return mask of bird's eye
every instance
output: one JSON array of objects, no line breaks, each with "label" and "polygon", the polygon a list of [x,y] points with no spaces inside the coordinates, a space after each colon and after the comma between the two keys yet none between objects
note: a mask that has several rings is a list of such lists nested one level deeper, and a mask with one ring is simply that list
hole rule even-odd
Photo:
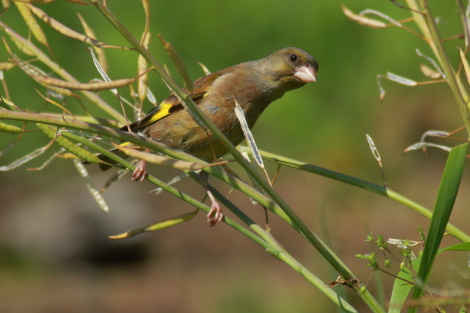
[{"label": "bird's eye", "polygon": [[296,54],[292,54],[291,56],[290,54],[290,59],[293,63],[294,62],[297,60],[298,56]]}]

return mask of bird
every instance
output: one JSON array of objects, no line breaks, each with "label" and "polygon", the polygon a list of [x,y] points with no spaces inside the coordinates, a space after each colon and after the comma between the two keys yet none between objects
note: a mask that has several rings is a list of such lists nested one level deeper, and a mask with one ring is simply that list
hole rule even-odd
[{"label": "bird", "polygon": [[[235,112],[235,101],[239,104],[243,110],[248,126],[252,128],[264,110],[274,101],[280,98],[288,91],[299,88],[310,82],[316,82],[316,78],[319,67],[317,60],[300,48],[292,47],[287,47],[276,51],[261,59],[242,63],[211,73],[194,81],[192,91],[183,89],[201,110],[222,132],[235,145],[241,144],[245,137]],[[225,155],[227,151],[223,144],[219,142],[211,132],[201,127],[185,109],[176,95],[171,95],[148,113],[144,118],[121,128],[121,130],[134,132],[169,146],[183,151],[205,161],[210,162]],[[141,161],[132,175],[132,181],[143,181],[146,176],[145,161]],[[213,206],[208,215],[209,224],[214,225],[222,220],[223,215],[220,210]],[[102,164],[102,169],[106,169],[110,165]]]}]

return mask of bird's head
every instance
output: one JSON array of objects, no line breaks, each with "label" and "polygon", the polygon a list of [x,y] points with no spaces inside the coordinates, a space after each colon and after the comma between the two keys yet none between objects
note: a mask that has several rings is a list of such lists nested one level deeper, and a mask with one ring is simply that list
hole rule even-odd
[{"label": "bird's head", "polygon": [[302,49],[291,47],[287,47],[275,52],[263,59],[259,60],[262,65],[263,71],[271,83],[275,84],[286,91],[298,88],[309,82],[316,82],[316,74],[319,68],[318,63],[314,58]]}]

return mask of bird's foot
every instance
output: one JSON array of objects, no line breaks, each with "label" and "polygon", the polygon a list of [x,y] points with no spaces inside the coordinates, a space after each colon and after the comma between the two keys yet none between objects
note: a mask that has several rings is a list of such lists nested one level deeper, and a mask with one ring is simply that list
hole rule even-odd
[{"label": "bird's foot", "polygon": [[220,205],[209,190],[207,193],[211,201],[211,209],[208,214],[207,217],[207,221],[210,226],[211,227],[215,226],[217,223],[221,222],[224,216],[223,211]]},{"label": "bird's foot", "polygon": [[133,181],[140,181],[140,182],[144,181],[147,175],[146,165],[146,161],[142,160],[140,160],[132,174],[131,179]]}]

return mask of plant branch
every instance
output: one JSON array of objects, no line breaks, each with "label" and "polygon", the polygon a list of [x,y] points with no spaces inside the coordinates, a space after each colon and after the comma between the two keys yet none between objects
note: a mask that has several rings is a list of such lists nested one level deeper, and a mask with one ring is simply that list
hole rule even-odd
[{"label": "plant branch", "polygon": [[[272,153],[260,150],[260,152],[265,159],[272,162],[319,175],[329,178],[369,191],[376,193],[406,206],[412,209],[418,213],[430,219],[432,216],[433,212],[425,207],[406,197],[388,188],[357,178],[330,170],[310,164],[300,161],[288,158]],[[450,223],[447,226],[446,231],[451,235],[464,242],[470,242],[470,236]]]},{"label": "plant branch", "polygon": [[[13,30],[0,20],[0,29],[4,30],[16,44],[27,50],[31,54],[32,54],[56,73],[67,81],[74,83],[78,83],[78,81],[71,75],[56,63],[51,60],[44,52],[37,47],[30,41],[20,35]],[[95,93],[88,91],[83,90],[82,93],[89,99],[95,103],[104,111],[117,120],[121,123],[125,124],[125,120],[122,114],[117,111],[103,100]]]},{"label": "plant branch", "polygon": [[99,10],[144,58],[148,63],[152,65],[165,82],[186,105],[189,109],[192,116],[196,116],[214,135],[220,142],[224,144],[227,150],[232,154],[235,159],[247,172],[266,192],[290,219],[295,226],[322,255],[338,272],[342,276],[347,279],[354,276],[349,268],[313,233],[307,227],[294,211],[274,189],[270,185],[268,181],[261,175],[257,171],[241,154],[235,147],[198,107],[164,70],[163,68],[129,31],[125,28],[106,6],[98,1],[93,2]]},{"label": "plant branch", "polygon": [[469,109],[467,103],[468,99],[468,95],[459,78],[454,71],[448,57],[442,42],[439,31],[435,22],[428,4],[427,0],[418,0],[419,6],[417,5],[416,0],[407,0],[408,5],[413,9],[417,9],[423,13],[421,14],[413,13],[413,15],[417,24],[427,39],[427,41],[433,51],[435,56],[438,60],[446,76],[446,79],[453,95],[457,103],[460,113],[465,124],[466,125],[467,133],[470,137],[470,120]]}]

